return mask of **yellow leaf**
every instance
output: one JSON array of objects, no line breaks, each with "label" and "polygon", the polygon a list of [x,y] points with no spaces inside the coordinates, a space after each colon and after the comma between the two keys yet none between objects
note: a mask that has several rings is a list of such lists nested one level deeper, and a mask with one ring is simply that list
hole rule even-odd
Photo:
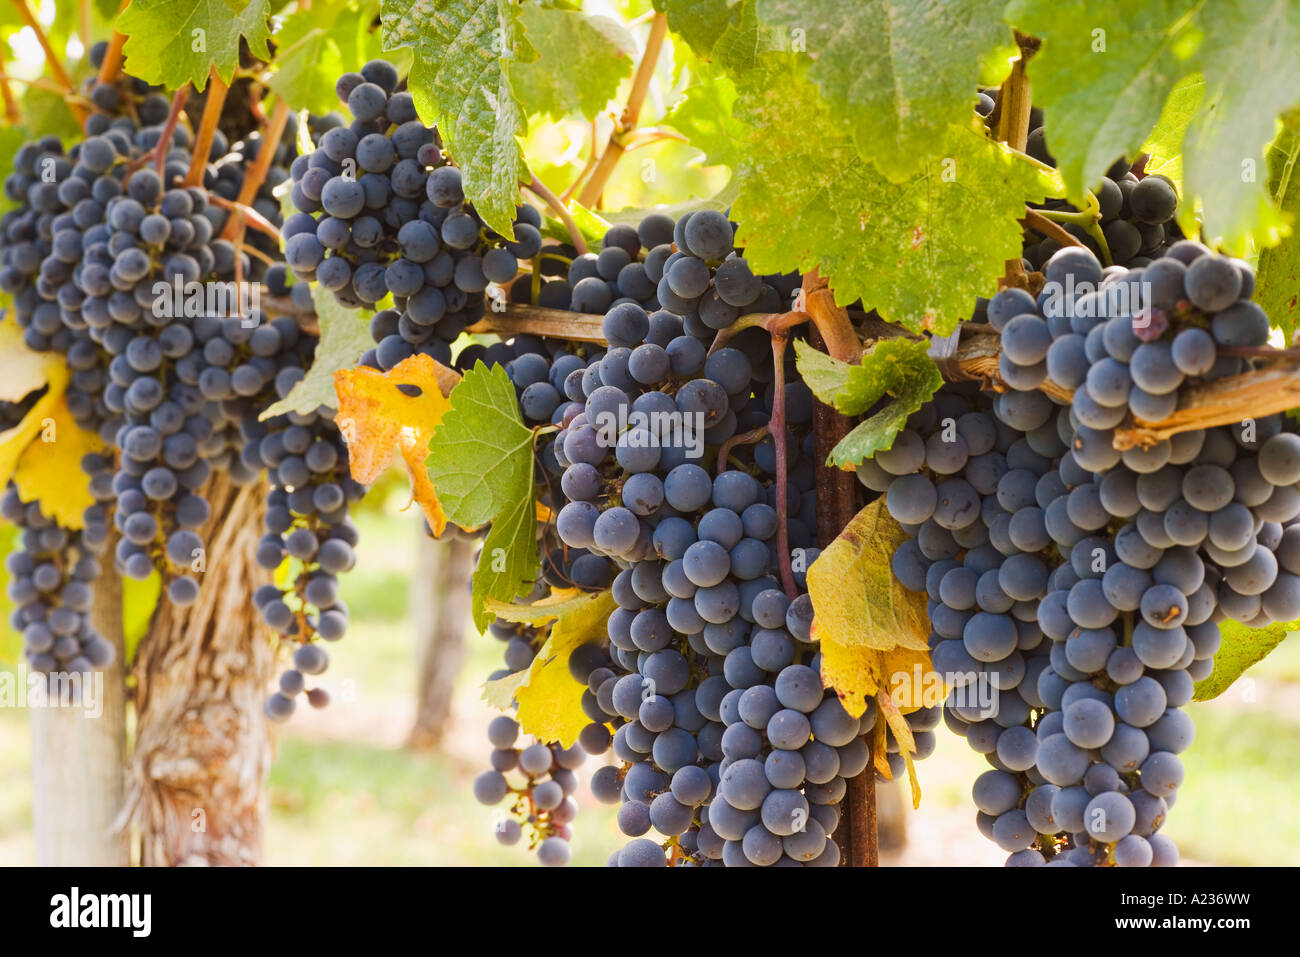
[{"label": "yellow leaf", "polygon": [[15,322],[0,319],[0,369],[4,369],[4,375],[0,379],[0,401],[19,402],[50,381],[52,369],[63,364],[56,354],[35,352],[26,346],[23,332]]},{"label": "yellow leaf", "polygon": [[335,389],[338,400],[337,424],[347,443],[352,477],[361,484],[372,484],[389,465],[396,447],[405,464],[411,481],[413,498],[421,507],[435,536],[441,535],[448,523],[425,465],[430,438],[450,405],[447,397],[461,376],[425,355],[418,354],[405,359],[385,374],[364,366],[335,372]]},{"label": "yellow leaf", "polygon": [[575,680],[569,672],[568,659],[573,650],[594,640],[604,640],[606,623],[615,606],[611,592],[585,593],[574,590],[561,590],[532,605],[513,605],[490,599],[484,604],[487,610],[501,618],[540,626],[551,622],[549,635],[528,669],[486,684],[483,698],[501,710],[507,710],[513,700],[518,703],[517,719],[524,731],[544,741],[557,741],[566,747],[572,746],[581,730],[591,721],[581,709],[581,698],[587,686]]},{"label": "yellow leaf", "polygon": [[12,479],[19,461],[27,447],[34,441],[43,428],[53,409],[62,402],[69,375],[65,364],[57,363],[48,367],[47,391],[32,406],[19,424],[10,429],[0,433],[0,488]]},{"label": "yellow leaf", "polygon": [[[921,792],[912,757],[916,750],[914,737],[906,719],[890,695],[882,692],[876,696],[881,716],[885,718],[885,723],[892,732],[899,746],[899,752],[903,758],[908,772],[914,808],[919,808]],[[881,726],[881,722],[877,721],[877,727]]]},{"label": "yellow leaf", "polygon": [[[885,511],[883,497],[864,508],[808,569],[808,585],[814,608],[813,638],[821,643],[823,682],[836,689],[846,710],[855,717],[865,712],[867,698],[920,674],[923,684],[932,670],[928,655],[929,626],[925,594],[908,591],[894,577],[891,566],[892,555],[907,537],[902,527]],[[921,706],[912,702],[912,692],[908,693],[909,711]]]},{"label": "yellow leaf", "polygon": [[40,438],[27,445],[18,462],[13,477],[20,498],[25,502],[38,501],[43,512],[57,520],[65,529],[78,530],[84,527],[84,511],[95,503],[89,489],[89,480],[80,467],[81,458],[89,453],[101,451],[104,446],[98,435],[78,426],[68,409],[65,397],[61,393],[44,421]]}]

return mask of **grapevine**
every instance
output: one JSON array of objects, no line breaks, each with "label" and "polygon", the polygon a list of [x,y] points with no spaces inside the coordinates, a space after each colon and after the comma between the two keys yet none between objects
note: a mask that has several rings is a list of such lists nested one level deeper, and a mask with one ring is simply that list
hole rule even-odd
[{"label": "grapevine", "polygon": [[[3,186],[0,238],[0,501],[10,626],[26,666],[49,688],[117,675],[142,719],[157,666],[197,636],[236,634],[177,740],[209,721],[263,743],[310,706],[347,718],[352,689],[330,656],[356,619],[347,576],[361,561],[358,511],[396,463],[410,479],[411,520],[427,536],[477,550],[469,591],[474,631],[499,643],[499,667],[480,677],[487,756],[463,786],[499,844],[548,867],[583,854],[584,805],[603,804],[623,838],[600,855],[616,867],[876,866],[877,788],[897,783],[917,807],[942,734],[958,735],[989,767],[968,783],[975,827],[1015,866],[1174,866],[1182,854],[1166,831],[1196,738],[1187,705],[1219,695],[1300,624],[1300,366],[1297,302],[1295,24],[1262,11],[1114,9],[1112,62],[1097,68],[1081,10],[1037,0],[982,10],[909,3],[664,1],[628,23],[577,4],[402,4],[385,0],[298,0],[190,10],[179,35],[167,3],[85,4],[74,19],[14,0],[15,23],[0,22]],[[239,779],[249,844],[205,862],[259,859],[267,754],[260,751],[130,768],[132,799],[112,814],[157,860],[176,834],[150,832],[140,795],[189,764]],[[124,589],[146,606],[140,635],[103,627],[104,602]],[[251,612],[245,623],[219,622],[210,589],[226,585]],[[1246,46],[1260,48],[1250,97],[1232,68]],[[227,517],[232,485],[255,507]]]}]

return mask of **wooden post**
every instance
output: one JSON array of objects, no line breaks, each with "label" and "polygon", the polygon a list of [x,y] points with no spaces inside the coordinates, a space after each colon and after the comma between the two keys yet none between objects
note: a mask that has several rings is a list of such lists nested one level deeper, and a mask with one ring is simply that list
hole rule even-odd
[{"label": "wooden post", "polygon": [[420,526],[416,560],[416,572],[411,581],[409,608],[415,625],[417,665],[417,712],[408,740],[408,746],[421,749],[433,748],[441,739],[450,715],[454,685],[464,659],[464,638],[471,607],[470,581],[474,566],[475,544],[457,536],[436,541]]},{"label": "wooden post", "polygon": [[115,662],[103,670],[95,716],[81,708],[36,708],[31,711],[33,790],[33,825],[38,866],[125,866],[130,863],[127,836],[115,826],[123,805],[126,758],[125,709],[125,676],[123,658],[121,581],[111,565],[111,554],[94,589],[92,622],[103,638],[116,646]]}]

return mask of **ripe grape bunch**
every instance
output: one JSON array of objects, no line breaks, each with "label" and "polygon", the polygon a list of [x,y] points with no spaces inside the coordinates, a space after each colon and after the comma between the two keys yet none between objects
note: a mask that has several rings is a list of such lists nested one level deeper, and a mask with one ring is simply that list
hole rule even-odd
[{"label": "ripe grape bunch", "polygon": [[520,206],[510,242],[488,230],[464,196],[460,170],[447,162],[436,130],[419,122],[411,94],[399,88],[398,70],[385,60],[375,60],[337,80],[336,91],[353,116],[352,124],[327,129],[311,156],[301,156],[291,165],[293,204],[298,211],[284,224],[285,260],[297,278],[330,291],[347,308],[370,309],[391,293],[396,307],[375,312],[370,324],[376,347],[362,362],[385,371],[419,352],[448,365],[451,361],[450,343],[485,312],[488,285],[509,283],[517,275],[519,262],[541,251],[540,217],[532,207]]},{"label": "ripe grape bunch", "polygon": [[[251,203],[272,226],[281,219],[273,188],[288,178],[297,124],[292,116],[278,144],[254,131],[233,144],[217,129],[199,187],[180,185],[192,165],[192,135],[182,122],[162,144],[167,104],[127,77],[98,98],[107,103],[113,90],[133,100],[137,116],[156,125],[139,127],[135,116],[96,113],[87,120],[87,136],[66,154],[52,137],[20,147],[4,190],[20,204],[0,221],[0,286],[14,296],[15,316],[30,348],[64,353],[73,372],[67,403],[79,425],[97,432],[112,451],[83,460],[96,504],[87,510],[84,530],[64,535],[74,555],[59,564],[85,572],[99,566],[75,559],[75,547],[98,548],[108,539],[106,503],[121,534],[114,554],[120,572],[140,579],[159,569],[169,577],[168,596],[178,606],[195,602],[206,557],[198,530],[211,515],[201,489],[215,467],[239,485],[254,480],[265,469],[270,480],[267,532],[256,557],[273,570],[289,555],[300,564],[284,590],[270,584],[257,593],[257,605],[269,625],[298,644],[293,666],[266,707],[274,719],[286,718],[307,678],[325,670],[328,656],[314,639],[337,640],[346,630],[347,608],[337,595],[337,575],[353,565],[356,530],[347,519],[348,508],[364,491],[347,474],[346,450],[328,413],[291,413],[260,423],[261,411],[300,381],[318,342],[287,318],[269,319],[255,309],[241,315],[215,314],[159,295],[156,286],[266,280],[274,287],[284,269],[244,250],[277,253],[269,237],[244,237],[242,249],[220,236],[232,213],[211,197],[232,201],[241,195],[248,170],[266,148],[276,151]],[[59,664],[98,664],[103,651],[87,637],[81,656],[33,627],[28,652],[34,666],[47,667],[51,646]],[[56,536],[47,518],[30,506],[18,512],[50,544]],[[74,612],[84,611],[78,586],[45,594],[47,605],[65,593]],[[329,701],[324,689],[312,688],[307,695],[316,707]],[[315,128],[334,128],[338,118],[312,119]],[[56,616],[27,612],[35,623]]]},{"label": "ripe grape bunch", "polygon": [[[821,682],[805,570],[815,559],[816,501],[811,441],[812,393],[798,380],[775,385],[769,337],[744,333],[713,354],[686,327],[691,320],[636,296],[583,301],[595,284],[575,289],[572,309],[606,309],[607,350],[584,354],[519,338],[507,349],[491,346],[480,357],[505,361],[527,421],[562,426],[541,442],[542,471],[560,478],[555,523],[574,581],[598,589],[612,568],[616,609],[608,622],[609,651],[586,645],[569,658],[572,677],[587,685],[582,706],[591,722],[577,738],[580,748],[596,756],[612,748],[619,765],[598,768],[592,785],[598,799],[620,804],[619,827],[633,840],[610,859],[617,866],[835,865],[839,853],[827,836],[836,828],[847,779],[866,769],[875,713],[852,719]],[[682,225],[656,214],[636,227],[612,227],[600,253],[574,262],[607,262],[601,282],[630,288],[634,275],[663,269],[651,259]],[[792,568],[793,595],[778,583],[776,443],[758,431],[772,422],[777,388],[783,388],[789,546],[798,553]],[[499,750],[475,787],[480,800],[495,804],[512,792],[499,766],[511,760]],[[499,622],[492,630],[506,640],[508,672],[527,666],[538,642]],[[707,285],[734,256],[731,225],[722,217],[718,247],[701,247]],[[939,720],[938,708],[913,718],[920,741]],[[716,478],[707,468],[721,446],[736,437]],[[901,757],[890,754],[890,767],[902,771]]]},{"label": "ripe grape bunch", "polygon": [[[1300,506],[1300,440],[1278,415],[1151,440],[1142,429],[1168,417],[1188,387],[1249,369],[1253,361],[1235,350],[1267,342],[1268,320],[1250,298],[1254,279],[1245,265],[1183,240],[1145,267],[1102,267],[1089,250],[1061,249],[1046,262],[1044,291],[1036,298],[1016,288],[1003,291],[987,304],[989,321],[1002,335],[1002,368],[1011,391],[976,402],[980,423],[952,405],[957,386],[938,395],[930,415],[859,471],[869,486],[884,491],[890,512],[916,536],[895,557],[895,572],[905,585],[931,595],[933,665],[955,686],[944,719],[994,766],[974,784],[979,828],[1010,854],[1009,865],[1158,866],[1176,863],[1177,848],[1160,830],[1184,775],[1179,755],[1195,732],[1182,708],[1192,697],[1194,683],[1210,674],[1220,639],[1217,623],[1228,618],[1256,627],[1300,616],[1300,569],[1290,537]],[[1055,401],[1037,387],[1048,379],[1071,399]],[[992,696],[961,694],[997,675]]]}]

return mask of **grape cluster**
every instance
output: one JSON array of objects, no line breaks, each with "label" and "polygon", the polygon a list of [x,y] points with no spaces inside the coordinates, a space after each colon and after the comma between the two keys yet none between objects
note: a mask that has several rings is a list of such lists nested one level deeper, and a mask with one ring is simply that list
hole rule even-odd
[{"label": "grape cluster", "polygon": [[344,307],[371,309],[391,294],[395,308],[377,311],[370,322],[376,348],[363,357],[363,363],[386,371],[413,354],[424,353],[445,364],[451,361],[450,343],[485,312],[488,284],[505,284],[516,278],[519,260],[533,257],[541,250],[540,216],[530,207],[519,207],[511,242],[487,229],[464,195],[460,171],[445,159],[437,131],[419,122],[411,94],[399,88],[398,71],[387,61],[375,60],[339,79],[336,89],[354,121],[325,130],[313,155],[297,157],[291,167],[293,205],[299,211],[284,224],[285,260],[297,278],[330,290]]},{"label": "grape cluster", "polygon": [[656,327],[668,325],[670,315],[680,320],[681,333],[710,343],[716,332],[731,326],[742,314],[780,312],[799,283],[797,275],[754,276],[747,261],[734,250],[734,226],[721,211],[703,210],[687,213],[675,222],[662,212],[648,215],[637,226],[615,225],[605,235],[600,253],[589,253],[574,259],[568,271],[572,310],[605,315],[602,332],[612,347],[630,348],[659,339]]},{"label": "grape cluster", "polygon": [[[1066,214],[1060,227],[1099,258],[1113,265],[1139,268],[1164,255],[1172,244],[1184,238],[1175,220],[1179,202],[1176,188],[1168,178],[1160,174],[1138,175],[1127,160],[1119,159],[1090,191],[1096,201],[1095,226],[1102,236],[1072,220],[1068,214],[1080,214],[1079,209],[1065,200],[1053,199],[1035,207],[1051,218],[1055,213]],[[1039,270],[1063,246],[1055,237],[1042,236],[1027,230],[1023,254],[1027,271]],[[1048,147],[1041,109],[1033,108],[1031,112],[1025,152],[1039,162],[1054,168],[1057,164]],[[996,106],[1000,90],[992,89],[978,93],[977,113],[988,118]]]},{"label": "grape cluster", "polygon": [[[988,321],[1001,332],[1004,378],[1011,389],[991,399],[951,386],[916,417],[891,448],[858,470],[865,483],[886,494],[887,508],[915,537],[900,549],[893,564],[900,581],[931,596],[932,662],[954,688],[944,719],[994,766],[974,784],[979,825],[1019,865],[1170,865],[1178,859],[1174,843],[1159,831],[1184,775],[1179,755],[1195,732],[1181,706],[1191,699],[1195,682],[1210,674],[1225,617],[1257,627],[1300,615],[1300,565],[1287,547],[1300,506],[1300,440],[1278,416],[1178,434],[1157,442],[1126,442],[1127,429],[1165,419],[1189,385],[1247,370],[1252,362],[1224,347],[1262,345],[1268,337],[1268,319],[1250,299],[1254,278],[1241,263],[1182,240],[1146,267],[1104,269],[1088,249],[1061,249],[1045,265],[1046,286],[1038,298],[1012,288],[988,302]],[[1037,387],[1047,379],[1073,395],[1057,404]]]},{"label": "grape cluster", "polygon": [[[19,544],[5,559],[10,579],[6,593],[13,606],[9,624],[23,636],[24,652],[31,669],[44,673],[78,673],[108,666],[116,655],[113,645],[97,633],[90,621],[93,584],[99,574],[98,556],[103,552],[102,541],[97,547],[86,533],[63,528],[35,502],[24,503],[12,483],[0,496],[0,516],[22,528]],[[95,505],[90,511],[104,524],[103,507]]]},{"label": "grape cluster", "polygon": [[[265,468],[269,485],[265,523],[266,533],[258,544],[256,560],[265,570],[276,571],[287,558],[292,562],[286,585],[265,584],[254,593],[254,603],[266,624],[281,637],[296,644],[291,668],[280,676],[279,689],[266,700],[265,712],[270,719],[283,722],[293,714],[296,695],[306,690],[307,676],[318,676],[328,668],[328,654],[322,642],[339,641],[346,632],[349,615],[347,604],[339,597],[338,576],[354,567],[358,532],[349,517],[349,506],[360,500],[366,490],[349,475],[346,444],[330,416],[323,410],[305,414],[294,412],[268,420],[257,428],[245,427],[244,463],[256,471]],[[301,368],[286,366],[276,386],[285,394],[302,374]],[[316,686],[307,692],[308,703],[318,708],[328,705],[329,697],[324,689]]]},{"label": "grape cluster", "polygon": [[[491,756],[492,769],[479,775],[473,785],[474,797],[484,805],[497,806],[509,799],[508,809],[494,822],[494,834],[502,845],[514,846],[527,834],[528,844],[543,866],[563,866],[569,862],[572,827],[579,807],[574,797],[578,784],[575,770],[583,764],[584,756],[579,747],[568,748],[536,741],[523,747],[518,744],[519,726],[513,718],[501,714],[488,725],[488,736],[493,748]],[[514,785],[506,775],[516,771],[523,779],[522,785]]]}]

